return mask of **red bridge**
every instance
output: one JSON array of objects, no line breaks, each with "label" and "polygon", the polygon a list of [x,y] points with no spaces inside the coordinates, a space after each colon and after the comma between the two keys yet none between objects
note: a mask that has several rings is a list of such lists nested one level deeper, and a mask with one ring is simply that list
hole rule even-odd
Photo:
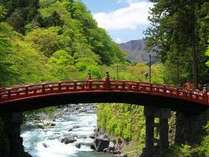
[{"label": "red bridge", "polygon": [[173,110],[178,110],[189,113],[194,113],[199,112],[209,107],[209,96],[208,92],[193,91],[189,91],[182,88],[177,88],[173,86],[159,85],[152,84],[139,82],[127,81],[112,81],[108,80],[104,81],[91,80],[87,81],[71,81],[55,83],[38,84],[38,85],[21,86],[12,88],[6,88],[0,90],[0,111],[4,112],[5,111],[13,112],[30,110],[44,107],[51,106],[74,103],[110,103],[114,102],[121,103],[137,104],[146,106],[147,105],[155,106],[161,108],[169,108]]}]

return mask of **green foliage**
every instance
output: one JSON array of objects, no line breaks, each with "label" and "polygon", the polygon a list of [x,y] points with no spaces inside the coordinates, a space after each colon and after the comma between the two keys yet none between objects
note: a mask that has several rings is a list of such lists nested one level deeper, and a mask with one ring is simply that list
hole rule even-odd
[{"label": "green foliage", "polygon": [[[130,65],[124,61],[124,52],[120,50],[117,44],[113,42],[104,29],[98,28],[96,23],[92,16],[81,1],[73,0],[7,0],[0,0],[0,76],[0,86],[10,86],[14,84],[26,84],[38,82],[66,80],[83,80],[87,78],[87,73],[91,72],[93,78],[101,79],[104,75],[105,71],[109,71],[112,79],[130,80],[148,82],[148,78],[145,74],[149,72],[149,67],[145,64],[140,64]],[[177,80],[176,76],[177,70],[176,66],[178,62],[181,75],[180,81],[190,78],[192,69],[190,64],[192,60],[192,45],[194,25],[191,20],[194,10],[190,6],[187,1],[181,1],[174,3],[169,1],[157,0],[152,11],[152,27],[148,32],[148,46],[157,48],[160,53],[163,64],[152,65],[152,83],[163,83],[168,82],[174,84]],[[138,148],[144,144],[145,130],[144,126],[143,109],[136,105],[118,104],[108,105],[100,104],[97,109],[99,127],[103,129],[112,135],[122,137],[128,141],[137,141]],[[191,4],[199,8],[195,12],[197,31],[196,39],[195,42],[200,52],[204,52],[208,38],[208,9],[209,3],[203,0]],[[176,149],[176,153],[185,156],[190,156],[194,151],[190,146],[184,145]],[[198,150],[207,156],[208,152],[208,136],[205,136]],[[201,70],[201,78],[205,75],[204,67]],[[205,64],[206,60],[201,53],[200,58]],[[52,113],[54,109],[47,109],[43,111]],[[185,26],[189,26],[188,31]],[[205,54],[209,55],[209,51]]]},{"label": "green foliage", "polygon": [[96,29],[92,29],[88,30],[89,41],[93,51],[100,56],[101,61],[106,64],[109,65],[112,63],[117,62],[119,60],[123,60],[121,59],[125,56],[118,47],[110,38],[103,29],[99,28],[94,28]]},{"label": "green foliage", "polygon": [[204,128],[205,132],[202,136],[202,141],[200,145],[201,146],[199,146],[196,148],[198,153],[198,156],[203,157],[207,157],[209,154],[209,121]]},{"label": "green foliage", "polygon": [[10,55],[14,54],[13,53],[12,48],[11,50],[11,45],[10,40],[15,33],[12,30],[10,26],[5,23],[0,23],[0,59],[1,57],[0,64],[0,86],[4,84],[10,80],[15,74],[11,67],[12,64],[10,60]]},{"label": "green foliage", "polygon": [[[160,78],[156,77],[157,82],[165,81],[166,83],[173,84],[182,84],[188,80],[193,80],[195,86],[198,79],[199,83],[208,83],[209,79],[208,73],[208,69],[205,65],[209,66],[208,58],[209,54],[208,50],[206,50],[208,46],[209,30],[208,32],[209,26],[209,3],[207,0],[191,1],[175,1],[156,0],[152,0],[154,6],[151,10],[151,15],[149,18],[151,22],[150,28],[146,31],[147,39],[147,49],[150,50],[156,51],[158,55],[161,59],[163,65],[160,69],[164,76],[159,74]],[[168,154],[168,156],[183,157],[206,157],[209,155],[208,148],[208,136],[209,130],[206,128],[206,133],[203,137],[202,144],[199,146],[192,146],[186,145],[174,146]],[[204,52],[206,51],[206,58]],[[158,75],[152,76],[154,77]]]},{"label": "green foliage", "polygon": [[[127,63],[115,63],[117,64],[112,64],[108,69],[107,71],[109,71],[113,79],[117,79],[117,76],[119,80],[131,80],[135,81],[148,82],[149,80],[149,66],[143,63],[139,63],[132,65],[131,65]],[[162,84],[165,82],[166,78],[165,72],[166,70],[165,66],[162,64],[154,64],[153,66],[152,64],[151,71],[152,83]]]},{"label": "green foliage", "polygon": [[42,20],[45,20],[51,17],[59,17],[57,21],[62,21],[61,23],[57,22],[56,26],[60,26],[62,31],[59,31],[59,43],[61,47],[76,57],[83,56],[83,55],[87,56],[91,55],[95,56],[96,53],[97,57],[97,61],[100,63],[109,65],[109,64],[113,63],[118,60],[123,60],[124,55],[122,51],[118,47],[111,39],[103,29],[97,27],[97,25],[95,21],[92,17],[90,13],[83,4],[79,1],[70,1],[64,0],[62,1],[41,1],[41,5],[40,12],[42,16]]},{"label": "green foliage", "polygon": [[168,157],[173,157],[171,156],[180,157],[192,157],[192,152],[193,154],[192,149],[192,147],[188,145],[183,145],[183,144],[179,146],[172,146],[174,147],[170,148],[170,151],[167,156]]},{"label": "green foliage", "polygon": [[[206,53],[205,54],[208,58],[209,56],[209,48],[208,46]],[[209,68],[209,61],[207,61],[206,64]]]},{"label": "green foliage", "polygon": [[59,38],[58,34],[59,28],[55,27],[51,27],[47,29],[43,28],[34,29],[33,31],[28,33],[26,37],[26,41],[27,40],[33,44],[31,45],[39,51],[42,52],[45,56],[49,57],[55,52],[59,49],[59,44],[58,42]]},{"label": "green foliage", "polygon": [[12,68],[18,73],[19,77],[20,78],[14,78],[14,80],[13,80],[15,84],[22,83],[29,83],[40,82],[44,81],[44,79],[46,72],[47,69],[46,69],[44,57],[37,52],[30,44],[24,41],[23,37],[16,36],[12,41],[12,43],[14,54],[14,56],[11,56]]},{"label": "green foliage", "polygon": [[[144,116],[143,107],[138,105],[122,104],[97,104],[97,113],[98,127],[102,129],[109,134],[115,137],[121,137],[128,141],[131,141],[135,143],[134,148],[137,148],[137,151],[141,151],[144,146],[145,140],[145,123]],[[122,63],[112,64],[108,69],[113,79],[117,79],[117,76],[121,80],[132,80],[139,81],[148,82],[148,79],[145,74],[149,72],[149,67],[145,64],[140,63],[135,65],[130,65]],[[165,79],[164,71],[165,73],[165,67],[161,64],[152,65],[152,82],[160,84],[164,83]],[[118,76],[116,75],[118,70]]]},{"label": "green foliage", "polygon": [[152,83],[163,84],[165,83],[166,77],[166,67],[162,64],[154,64],[152,67]]},{"label": "green foliage", "polygon": [[1,33],[0,40],[0,54],[1,58],[0,65],[0,76],[1,76],[0,80],[2,85],[14,84],[23,83],[35,82],[39,82],[43,81],[46,73],[45,61],[43,56],[41,56],[37,50],[33,48],[30,44],[25,41],[23,36],[17,33],[9,26],[5,23],[0,23],[0,29]]},{"label": "green foliage", "polygon": [[[105,31],[97,27],[97,25],[90,13],[80,1],[72,1],[64,0],[60,1],[56,0],[28,0],[30,1],[21,0],[17,2],[12,0],[8,1],[0,1],[0,14],[2,21],[8,22],[14,29],[14,30],[7,24],[5,23],[1,23],[0,28],[1,33],[0,40],[0,54],[1,58],[0,65],[0,81],[2,85],[48,81],[57,80],[80,79],[85,79],[88,72],[91,72],[94,78],[102,78],[104,74],[102,64],[109,64],[118,61],[122,61],[124,54],[110,38]],[[16,33],[15,30],[24,34],[23,35]],[[100,43],[100,47],[96,44],[94,42]]]},{"label": "green foliage", "polygon": [[109,105],[105,104],[99,104],[98,106],[97,104],[97,109],[98,127],[109,133],[109,134],[114,136],[121,137],[128,141],[133,140],[141,140],[140,142],[144,143],[144,139],[145,131],[143,126],[144,124],[143,111],[142,107],[136,106],[138,105],[118,104],[113,104]]},{"label": "green foliage", "polygon": [[74,61],[73,57],[68,54],[69,53],[64,50],[61,50],[57,51],[49,58],[48,63],[49,70],[53,78],[53,80],[61,80],[74,79],[72,73],[76,73],[77,71],[77,70],[73,65]]},{"label": "green foliage", "polygon": [[[206,59],[203,53],[206,47],[209,34],[208,28],[209,22],[208,18],[209,14],[208,12],[209,4],[207,0],[193,1],[175,1],[175,3],[171,1],[158,0],[156,1],[153,0],[154,6],[151,10],[150,20],[152,24],[146,33],[147,37],[147,48],[156,51],[159,56],[167,69],[168,83],[177,83],[178,81],[176,76],[177,74],[176,70],[178,65],[179,73],[179,80],[181,84],[186,80],[190,80],[192,79],[197,80],[196,76],[199,75],[199,80],[204,82],[208,81],[208,74],[207,70],[205,66]],[[191,65],[192,63],[197,63],[193,68]]]},{"label": "green foliage", "polygon": [[6,9],[4,8],[5,7],[0,4],[0,21],[5,17],[6,13]]},{"label": "green foliage", "polygon": [[5,9],[6,14],[5,12],[4,20],[8,21],[9,24],[13,26],[15,30],[19,32],[24,33],[25,29],[25,25],[33,20],[38,14],[39,0],[17,0],[19,1],[14,0],[10,0],[4,1],[6,0],[0,0],[0,3]]}]

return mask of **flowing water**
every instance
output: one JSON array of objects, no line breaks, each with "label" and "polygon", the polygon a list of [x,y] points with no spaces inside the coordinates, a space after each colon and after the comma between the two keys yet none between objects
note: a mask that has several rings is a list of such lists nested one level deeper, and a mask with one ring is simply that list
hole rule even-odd
[{"label": "flowing water", "polygon": [[[89,136],[93,134],[96,127],[96,120],[97,122],[96,114],[94,113],[80,112],[82,113],[67,113],[63,114],[53,122],[55,126],[45,129],[36,128],[25,131],[22,131],[23,142],[25,149],[25,151],[32,155],[32,157],[111,157],[109,154],[97,153],[92,150],[88,144],[94,142]],[[68,144],[61,143],[61,138],[71,135],[69,136],[75,136],[77,140],[76,142]],[[75,144],[84,143],[80,148],[77,148]],[[29,121],[26,123],[34,123]]]}]

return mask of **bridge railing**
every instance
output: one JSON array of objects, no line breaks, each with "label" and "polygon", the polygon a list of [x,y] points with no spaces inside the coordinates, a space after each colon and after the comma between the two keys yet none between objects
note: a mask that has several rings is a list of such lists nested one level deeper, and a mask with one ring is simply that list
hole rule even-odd
[{"label": "bridge railing", "polygon": [[33,85],[23,86],[11,88],[1,89],[0,92],[0,102],[4,101],[8,101],[16,99],[26,98],[28,97],[44,95],[56,93],[74,92],[97,91],[103,91],[108,90],[124,92],[137,92],[144,93],[152,95],[164,96],[183,99],[185,100],[198,102],[200,103],[209,104],[209,93],[200,91],[192,91],[186,90],[182,88],[177,88],[173,86],[169,86],[152,84],[142,82],[126,81],[116,81],[94,80],[88,80],[86,81],[69,81],[54,83],[45,83],[37,85]]}]

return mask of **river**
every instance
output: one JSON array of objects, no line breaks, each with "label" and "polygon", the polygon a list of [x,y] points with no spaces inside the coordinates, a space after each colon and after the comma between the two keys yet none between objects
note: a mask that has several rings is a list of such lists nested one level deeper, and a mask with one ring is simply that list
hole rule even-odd
[{"label": "river", "polygon": [[[53,123],[54,127],[48,127],[43,129],[39,128],[34,128],[27,130],[22,131],[21,136],[23,139],[23,144],[26,152],[32,155],[32,157],[112,157],[109,154],[97,153],[92,150],[88,144],[94,142],[89,136],[93,134],[96,127],[97,121],[96,113],[91,111],[89,112],[84,111],[74,112],[66,111],[59,114],[59,118],[54,119]],[[61,140],[64,137],[70,136],[75,136],[77,141],[73,143],[67,144],[62,143]],[[77,148],[75,144],[84,143],[80,148]],[[27,120],[26,125],[31,124],[33,125],[33,122]],[[59,112],[64,109],[59,109]]]}]

